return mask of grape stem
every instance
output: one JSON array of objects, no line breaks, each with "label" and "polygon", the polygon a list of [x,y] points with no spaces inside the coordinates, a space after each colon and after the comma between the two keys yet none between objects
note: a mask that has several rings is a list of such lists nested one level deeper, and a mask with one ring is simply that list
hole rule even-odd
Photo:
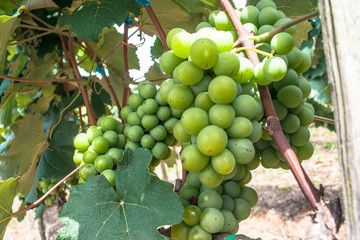
[{"label": "grape stem", "polygon": [[314,120],[319,121],[320,121],[334,125],[335,125],[335,121],[332,119],[319,116],[315,115],[314,118]]},{"label": "grape stem", "polygon": [[316,11],[311,13],[300,17],[295,19],[276,28],[268,32],[262,34],[258,36],[253,36],[249,38],[249,40],[251,39],[255,42],[263,42],[272,37],[278,33],[282,32],[288,28],[293,26],[303,21],[319,16],[319,11]]},{"label": "grape stem", "polygon": [[274,56],[272,54],[264,51],[259,50],[255,48],[245,47],[241,47],[236,49],[232,52],[237,53],[241,51],[250,50],[265,56],[270,58],[270,57]]},{"label": "grape stem", "polygon": [[[269,90],[267,86],[258,86],[267,119],[267,126],[270,131],[271,136],[282,155],[285,159],[304,195],[314,211],[318,209],[322,192],[315,187],[300,164],[298,159],[294,152],[287,141],[283,133],[282,128],[278,119],[274,108]],[[226,12],[235,28],[240,40],[240,44],[244,47],[250,48],[254,48],[253,34],[247,32],[241,23],[235,12],[235,11],[229,0],[219,0],[223,8]],[[260,63],[257,53],[251,50],[246,50],[246,53],[249,59],[253,64],[255,66]]]},{"label": "grape stem", "polygon": [[78,171],[80,167],[78,167],[75,169],[61,180],[53,187],[47,192],[39,199],[30,205],[25,208],[22,209],[14,213],[13,213],[11,217],[14,217],[23,213],[27,211],[41,203],[47,196],[51,194],[52,190],[53,191],[65,181],[73,175]]},{"label": "grape stem", "polygon": [[165,32],[164,31],[162,27],[151,6],[145,6],[146,9],[157,31],[159,35],[161,41],[166,51],[170,50],[169,46],[167,45]]}]

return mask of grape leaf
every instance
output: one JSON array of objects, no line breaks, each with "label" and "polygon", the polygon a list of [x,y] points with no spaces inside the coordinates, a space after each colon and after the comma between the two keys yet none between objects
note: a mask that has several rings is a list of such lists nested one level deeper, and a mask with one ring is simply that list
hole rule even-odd
[{"label": "grape leaf", "polygon": [[[97,94],[94,90],[91,94],[91,105],[93,108],[97,116],[100,116],[106,113],[106,104],[110,105],[111,103],[111,98],[108,92],[104,89],[103,88],[99,94]],[[101,89],[101,85],[98,83],[96,83],[95,86],[97,90]]]},{"label": "grape leaf", "polygon": [[70,8],[72,4],[73,0],[53,0],[59,7],[63,8],[68,7]]},{"label": "grape leaf", "polygon": [[23,5],[24,4],[26,9],[28,10],[44,8],[57,7],[57,5],[51,0],[27,0],[23,1]]},{"label": "grape leaf", "polygon": [[155,62],[154,61],[154,65],[152,65],[147,73],[145,74],[145,78],[150,81],[164,80],[171,77],[170,75],[166,74],[163,73],[160,68],[159,63]]},{"label": "grape leaf", "polygon": [[151,52],[150,50],[152,58],[160,58],[162,54],[163,54],[165,50],[163,45],[159,37],[156,37],[156,38],[152,47],[151,48]]},{"label": "grape leaf", "polygon": [[117,194],[103,175],[98,176],[90,175],[86,183],[71,187],[69,201],[65,204],[60,216],[59,220],[65,222],[66,226],[59,230],[58,240],[67,239],[104,239],[108,240],[123,239],[145,239],[150,240],[163,239],[156,229],[160,226],[176,224],[182,220],[183,216],[183,207],[181,206],[179,197],[173,190],[173,186],[171,183],[162,181],[148,171],[148,165],[152,158],[151,153],[139,147],[134,153],[128,149],[125,153],[123,161],[118,166],[116,172],[116,180]]},{"label": "grape leaf", "polygon": [[66,26],[70,26],[72,31],[77,38],[88,40],[98,41],[99,36],[105,27],[109,28],[115,24],[121,26],[125,21],[127,17],[129,12],[134,13],[136,16],[140,14],[140,4],[136,3],[132,0],[104,0],[100,2],[94,1],[86,1],[71,14],[73,15],[62,15],[59,20],[59,24],[61,27]]},{"label": "grape leaf", "polygon": [[[0,1],[0,15],[12,15],[16,9],[16,5],[15,7],[14,4],[9,1]],[[15,4],[19,4],[23,1],[21,0],[14,0],[13,2],[17,3]]]},{"label": "grape leaf", "polygon": [[201,8],[202,8],[206,5],[200,0],[171,0],[174,2],[178,5],[179,5],[182,10],[189,14],[195,13],[197,12],[201,12]]},{"label": "grape leaf", "polygon": [[[314,11],[314,7],[309,0],[304,0],[300,1],[296,0],[273,0],[276,4],[278,10],[280,10],[284,12],[286,16],[299,16],[304,15],[310,13]],[[251,5],[255,6],[260,0],[247,0],[247,5]]]},{"label": "grape leaf", "polygon": [[54,179],[61,179],[71,172],[76,167],[72,159],[73,154],[75,149],[73,145],[73,140],[78,132],[78,125],[73,121],[61,121],[53,137],[50,141],[47,149],[43,153],[39,162],[31,190],[25,201],[33,202],[37,200],[36,195],[36,188],[38,180],[42,178],[49,180]]},{"label": "grape leaf", "polygon": [[13,199],[15,198],[16,194],[16,190],[18,182],[18,178],[11,178],[5,181],[0,181],[0,240],[2,240],[5,232],[6,227],[9,222],[12,218],[12,211]]},{"label": "grape leaf", "polygon": [[22,10],[25,7],[21,6],[16,12],[16,13],[11,16],[1,15],[0,18],[0,68],[0,72],[4,71],[3,70],[2,68],[4,64],[5,57],[8,40],[17,27],[21,20],[21,19],[17,17],[21,14]]},{"label": "grape leaf", "polygon": [[43,128],[43,119],[39,113],[32,115],[28,114],[21,120],[14,124],[11,128],[15,135],[15,137],[11,144],[8,154],[0,154],[0,181],[5,180],[15,175],[20,176],[17,191],[26,196],[31,188],[37,164],[41,153],[45,150],[46,137]]},{"label": "grape leaf", "polygon": [[296,25],[296,30],[293,36],[294,40],[294,43],[295,47],[300,47],[300,46],[303,41],[308,39],[308,32],[312,30],[312,26],[310,22],[309,21],[305,21]]},{"label": "grape leaf", "polygon": [[[151,5],[165,33],[169,32],[172,29],[178,27],[182,28],[190,32],[194,32],[196,27],[198,23],[202,21],[203,13],[194,13],[190,15],[181,10],[179,6],[173,2],[168,0],[158,0],[152,2]],[[148,14],[146,10],[143,14],[142,30],[146,33],[152,36],[153,35],[157,34],[157,32],[153,24],[153,23]]]}]

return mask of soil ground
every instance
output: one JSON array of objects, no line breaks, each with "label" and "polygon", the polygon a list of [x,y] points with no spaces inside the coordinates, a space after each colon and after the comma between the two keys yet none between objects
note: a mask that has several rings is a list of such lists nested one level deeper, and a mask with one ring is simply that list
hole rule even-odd
[{"label": "soil ground", "polygon": [[[263,240],[300,240],[305,232],[312,224],[308,213],[311,209],[300,190],[291,172],[279,169],[265,169],[260,167],[253,172],[253,177],[249,185],[256,190],[259,196],[259,200],[257,205],[252,210],[251,216],[246,220],[240,223],[239,234],[243,234],[251,238],[260,238]],[[337,148],[337,139],[336,134],[323,127],[311,127],[311,140],[315,147],[315,152],[312,158],[303,162],[303,166],[309,177],[317,187],[321,184],[324,186],[326,195],[330,197],[334,196],[342,198],[341,181],[341,170]],[[60,225],[55,221],[59,210],[53,207],[48,209],[43,217],[44,224],[34,219],[35,211],[29,211],[22,222],[18,222],[13,219],[10,223],[5,234],[4,240],[46,240],[55,239],[56,235],[56,230]],[[179,175],[179,167],[170,169],[163,165],[157,169],[159,176],[173,182]],[[342,240],[346,239],[345,225],[341,225],[338,238]],[[45,231],[43,235],[44,239],[40,236],[40,231]]]}]

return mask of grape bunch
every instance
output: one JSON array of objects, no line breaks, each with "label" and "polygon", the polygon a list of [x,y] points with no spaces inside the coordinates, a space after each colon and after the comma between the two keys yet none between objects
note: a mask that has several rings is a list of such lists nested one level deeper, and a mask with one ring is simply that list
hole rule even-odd
[{"label": "grape bunch", "polygon": [[128,105],[121,110],[121,116],[126,122],[124,130],[124,135],[128,140],[125,147],[134,150],[140,147],[147,149],[152,152],[153,158],[151,163],[152,167],[156,166],[160,161],[168,158],[172,154],[168,146],[174,146],[177,142],[172,133],[175,125],[183,112],[182,110],[176,110],[170,107],[162,98],[155,84],[146,80],[138,83],[138,93],[134,93],[128,97]]},{"label": "grape bunch", "polygon": [[[263,129],[266,125],[263,108],[256,85],[269,85],[275,108],[287,139],[301,160],[310,158],[313,151],[308,128],[313,119],[314,112],[310,104],[304,102],[311,90],[309,82],[301,76],[311,65],[311,58],[294,46],[293,35],[296,27],[291,27],[271,37],[253,38],[257,41],[255,47],[261,62],[255,67],[243,52],[232,49],[237,36],[228,17],[224,11],[216,10],[209,14],[209,22],[203,22],[198,25],[195,33],[190,33],[180,28],[174,28],[167,33],[166,41],[171,50],[164,52],[160,59],[160,69],[173,77],[162,83],[159,90],[160,96],[172,108],[183,112],[173,128],[173,135],[184,146],[180,156],[183,166],[189,173],[187,180],[179,195],[184,206],[192,210],[185,210],[183,223],[173,226],[173,239],[211,239],[211,233],[221,232],[236,233],[236,228],[229,227],[218,219],[227,219],[231,222],[241,221],[247,218],[251,208],[256,203],[255,198],[256,192],[245,185],[251,181],[251,172],[261,164],[268,168],[288,167],[271,138]],[[282,12],[276,9],[276,4],[270,0],[262,0],[255,6],[248,6],[236,13],[247,31],[256,35],[260,35],[290,21]],[[199,202],[202,198],[202,193],[211,190],[214,204],[204,207]],[[219,198],[225,192],[225,201],[234,203],[234,208],[223,207]],[[195,185],[190,182],[194,175],[198,180]],[[235,204],[247,202],[246,207]],[[207,227],[207,222],[213,223],[212,227]],[[194,216],[192,220],[187,219],[188,215]],[[219,220],[216,226],[215,219]]]},{"label": "grape bunch", "polygon": [[[69,186],[68,187],[66,183],[63,183],[57,188],[58,189],[53,191],[45,198],[44,203],[47,206],[51,206],[55,205],[57,198],[56,200],[57,191],[58,193],[58,197],[61,199],[65,199],[66,195],[66,190]],[[58,184],[58,180],[54,179],[51,179],[51,181],[49,181],[45,179],[40,179],[38,185],[38,189],[40,193],[40,195],[44,195],[46,193],[52,188],[54,187],[57,182]]]},{"label": "grape bunch", "polygon": [[76,164],[80,166],[79,175],[79,183],[85,183],[88,176],[92,174],[100,174],[105,176],[112,186],[115,186],[115,170],[118,162],[122,161],[126,140],[124,133],[124,125],[109,116],[104,116],[99,118],[96,126],[92,126],[87,129],[86,133],[78,133],[74,140],[74,145],[76,149],[73,156],[73,159]]}]

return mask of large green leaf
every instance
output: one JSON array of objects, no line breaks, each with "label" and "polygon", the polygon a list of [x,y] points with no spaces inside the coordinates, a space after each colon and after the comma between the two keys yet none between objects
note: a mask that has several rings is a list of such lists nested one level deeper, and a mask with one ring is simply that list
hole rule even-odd
[{"label": "large green leaf", "polygon": [[164,238],[157,232],[157,227],[164,225],[170,225],[175,224],[181,221],[183,217],[183,207],[181,206],[179,197],[173,190],[173,184],[162,181],[148,171],[148,165],[152,158],[151,152],[140,148],[133,152],[127,150],[122,161],[116,171],[116,181],[117,193],[105,178],[106,177],[90,175],[87,180],[86,184],[77,185],[71,188],[69,201],[65,204],[60,216],[59,220],[65,222],[66,226],[60,229],[58,239],[65,239],[69,240],[82,239],[104,239],[108,240],[123,239],[138,239],[155,240]]},{"label": "large green leaf", "polygon": [[7,45],[8,42],[10,37],[17,27],[21,20],[18,18],[22,11],[23,7],[23,6],[18,9],[16,13],[11,16],[3,15],[0,16],[0,67],[0,72],[4,72],[2,68],[4,64],[5,57]]},{"label": "large green leaf", "polygon": [[[273,0],[276,4],[278,10],[280,10],[284,12],[286,16],[299,16],[307,14],[313,11],[314,11],[314,7],[309,0],[300,0],[302,1],[296,0]],[[247,0],[247,5],[253,5],[255,6],[260,0]]]},{"label": "large green leaf", "polygon": [[[202,21],[204,14],[198,12],[190,15],[183,11],[178,5],[173,2],[169,0],[159,0],[155,1],[151,1],[151,5],[162,27],[166,33],[172,29],[178,27],[182,28],[190,32],[195,32],[195,29],[198,23]],[[149,16],[144,9],[143,18],[143,25],[142,30],[146,33],[150,35],[158,34]]]},{"label": "large green leaf", "polygon": [[16,195],[16,190],[18,182],[18,179],[12,178],[9,179],[5,181],[0,181],[0,240],[3,239],[3,238],[7,224],[8,224],[12,217],[12,209],[13,201]]},{"label": "large green leaf", "polygon": [[31,191],[30,192],[26,199],[28,201],[33,202],[37,200],[36,195],[36,188],[38,180],[42,178],[49,180],[54,179],[61,179],[71,172],[76,167],[72,159],[73,154],[75,149],[73,145],[73,140],[78,132],[78,125],[76,125],[76,122],[65,121],[61,121],[53,137],[50,141],[47,149],[43,153],[37,168]]},{"label": "large green leaf", "polygon": [[[0,15],[11,15],[15,12],[13,11],[16,10],[16,6],[12,3],[9,1],[0,1]],[[23,1],[21,0],[14,0],[13,2],[17,3],[15,4],[19,4]]]},{"label": "large green leaf", "polygon": [[31,114],[26,115],[22,120],[14,124],[11,128],[15,135],[15,138],[12,142],[8,154],[4,155],[5,154],[0,155],[0,180],[5,180],[15,175],[20,176],[17,191],[26,196],[31,188],[37,164],[42,152],[45,150],[46,138],[43,128],[43,124],[44,120],[39,113],[31,115]]},{"label": "large green leaf", "polygon": [[136,3],[132,0],[104,0],[100,2],[96,1],[86,1],[70,15],[61,15],[59,22],[60,26],[70,26],[72,31],[75,35],[77,37],[81,39],[97,41],[102,31],[105,27],[109,28],[115,24],[122,25],[125,21],[127,17],[129,12],[133,13],[137,16],[140,12],[140,4]]},{"label": "large green leaf", "polygon": [[293,36],[295,44],[296,47],[300,47],[300,46],[303,41],[308,39],[308,32],[312,30],[312,26],[310,22],[309,21],[305,21],[296,25],[296,30]]}]

